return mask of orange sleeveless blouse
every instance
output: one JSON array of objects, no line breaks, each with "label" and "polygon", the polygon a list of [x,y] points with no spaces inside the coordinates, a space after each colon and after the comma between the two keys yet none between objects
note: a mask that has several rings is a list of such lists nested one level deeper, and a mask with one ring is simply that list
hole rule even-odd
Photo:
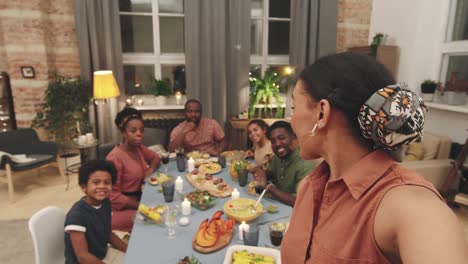
[{"label": "orange sleeveless blouse", "polygon": [[389,155],[382,151],[373,151],[344,173],[340,179],[328,182],[329,174],[329,168],[326,162],[321,163],[310,175],[306,177],[298,193],[288,229],[282,242],[281,249],[282,263],[290,264],[303,263],[320,263],[352,264],[363,263],[390,263],[380,251],[374,238],[373,225],[376,211],[384,195],[392,188],[403,185],[415,185],[427,188],[434,192],[438,197],[443,199],[433,186],[419,175],[398,165]]}]

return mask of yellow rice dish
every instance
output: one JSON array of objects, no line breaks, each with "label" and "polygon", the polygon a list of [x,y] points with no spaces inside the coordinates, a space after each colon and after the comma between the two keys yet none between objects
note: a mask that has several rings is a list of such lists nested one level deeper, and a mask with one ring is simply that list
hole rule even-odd
[{"label": "yellow rice dish", "polygon": [[248,250],[243,250],[241,251],[235,251],[233,254],[232,264],[249,264],[253,263],[258,264],[274,264],[275,262],[274,258],[267,256],[259,254],[252,253],[247,251]]}]

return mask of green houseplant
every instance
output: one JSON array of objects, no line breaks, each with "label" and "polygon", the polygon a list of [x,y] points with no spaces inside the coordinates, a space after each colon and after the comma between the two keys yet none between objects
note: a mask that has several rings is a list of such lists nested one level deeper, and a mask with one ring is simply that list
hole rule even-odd
[{"label": "green houseplant", "polygon": [[421,88],[422,98],[426,101],[432,101],[433,99],[433,97],[438,85],[438,83],[432,80],[428,79],[427,79],[423,81],[420,86]]},{"label": "green houseplant", "polygon": [[81,133],[83,134],[91,130],[91,125],[88,116],[88,108],[91,98],[91,91],[89,82],[79,79],[72,79],[68,77],[61,76],[54,74],[53,79],[49,81],[45,94],[44,102],[42,106],[42,110],[38,111],[33,121],[32,126],[38,128],[45,128],[58,143],[64,143],[71,142],[73,138],[78,136],[77,124],[79,124]]},{"label": "green houseplant", "polygon": [[172,90],[168,81],[164,80],[153,79],[150,89],[151,93],[156,97],[156,104],[161,105],[165,105],[166,101],[166,97],[172,94]]},{"label": "green houseplant", "polygon": [[[283,100],[280,94],[278,82],[283,78],[277,74],[268,70],[265,74],[264,78],[250,77],[250,89],[251,89],[249,97],[249,115],[251,118],[260,117],[258,118],[267,117],[272,117],[281,118],[284,112],[284,108],[280,106],[283,104]],[[259,108],[255,106],[260,104],[263,106]],[[275,107],[277,112],[272,111]]]}]

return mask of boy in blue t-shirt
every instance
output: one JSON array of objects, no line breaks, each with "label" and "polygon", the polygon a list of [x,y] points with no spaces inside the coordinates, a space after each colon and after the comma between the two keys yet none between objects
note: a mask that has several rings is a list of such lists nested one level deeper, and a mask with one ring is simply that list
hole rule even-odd
[{"label": "boy in blue t-shirt", "polygon": [[127,244],[111,231],[111,207],[109,197],[113,184],[115,184],[117,172],[113,163],[105,160],[92,160],[80,166],[79,173],[79,184],[85,195],[82,199],[75,203],[66,216],[65,225],[65,253],[66,263],[104,263],[102,261],[106,256],[109,243],[118,250],[125,252],[127,248]]}]

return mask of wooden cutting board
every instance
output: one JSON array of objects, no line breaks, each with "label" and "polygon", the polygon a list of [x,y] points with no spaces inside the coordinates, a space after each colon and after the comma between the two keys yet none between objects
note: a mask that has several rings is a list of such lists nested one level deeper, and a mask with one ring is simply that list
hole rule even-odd
[{"label": "wooden cutting board", "polygon": [[225,247],[231,242],[234,228],[230,230],[232,231],[226,233],[222,235],[214,245],[210,247],[204,247],[197,245],[195,237],[192,243],[192,245],[195,250],[200,253],[206,254],[210,253],[215,252]]},{"label": "wooden cutting board", "polygon": [[227,185],[227,187],[222,191],[216,190],[218,189],[209,188],[209,186],[202,183],[198,183],[194,178],[194,176],[191,173],[185,174],[188,181],[192,186],[198,190],[203,191],[207,191],[213,196],[219,198],[223,198],[231,196],[231,191],[232,193],[233,189],[231,186]]}]

